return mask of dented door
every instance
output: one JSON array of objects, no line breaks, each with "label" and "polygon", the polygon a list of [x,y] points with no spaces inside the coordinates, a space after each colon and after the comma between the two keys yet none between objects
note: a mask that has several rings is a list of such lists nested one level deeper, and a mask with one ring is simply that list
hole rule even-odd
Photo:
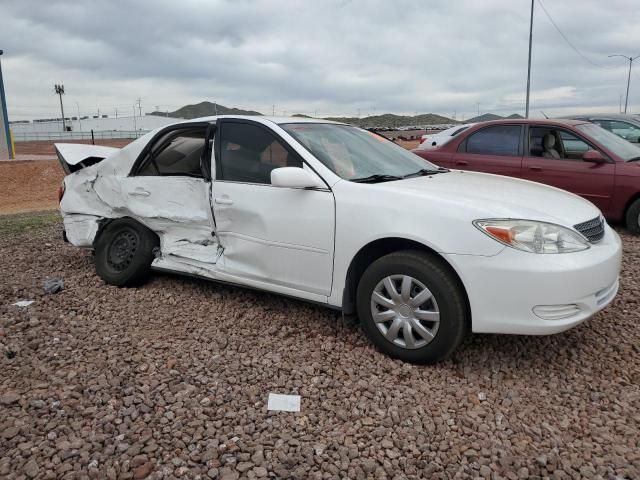
[{"label": "dented door", "polygon": [[[215,173],[212,190],[216,230],[223,252],[216,269],[236,278],[270,285],[277,290],[290,289],[323,296],[330,296],[332,277],[334,242],[334,197],[329,189],[304,189],[275,187],[270,184],[270,169],[286,166],[299,166],[308,169],[287,145],[265,127],[238,127],[251,121],[221,121],[216,138]],[[227,173],[222,167],[226,160]],[[225,127],[233,122],[234,128]]]},{"label": "dented door", "polygon": [[211,183],[203,166],[209,135],[209,126],[206,122],[181,125],[169,130],[152,143],[133,170],[131,175],[112,186],[119,189],[123,210],[138,219],[159,235],[161,255],[160,261],[185,262],[206,268],[217,261],[219,254],[210,202]]}]

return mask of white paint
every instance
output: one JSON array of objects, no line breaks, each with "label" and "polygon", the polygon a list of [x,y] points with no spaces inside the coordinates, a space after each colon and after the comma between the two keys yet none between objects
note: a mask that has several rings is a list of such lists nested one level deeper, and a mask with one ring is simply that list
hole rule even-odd
[{"label": "white paint", "polygon": [[416,150],[430,150],[442,146],[454,138],[454,136],[461,132],[463,127],[470,127],[476,124],[474,123],[463,124],[457,125],[437,133],[422,135],[421,139],[425,140],[417,146]]},{"label": "white paint", "polygon": [[271,185],[276,187],[295,188],[326,188],[326,185],[314,174],[301,168],[291,167],[283,167],[272,170],[271,174]]},{"label": "white paint", "polygon": [[[308,164],[304,173],[325,186],[317,189],[291,188],[293,182],[285,170],[283,186],[205,180],[185,177],[129,177],[130,169],[154,131],[111,155],[100,163],[65,177],[66,192],[61,204],[68,238],[74,245],[91,247],[101,218],[133,217],[157,233],[161,242],[161,256],[154,261],[153,267],[248,286],[341,307],[349,263],[365,245],[380,239],[399,238],[414,241],[438,253],[458,274],[469,296],[473,332],[547,334],[570,328],[602,309],[614,296],[598,303],[596,295],[615,284],[620,270],[621,244],[617,234],[607,226],[603,240],[580,253],[537,255],[508,248],[476,229],[471,221],[484,218],[518,218],[548,222],[569,227],[601,215],[598,209],[586,200],[567,192],[527,181],[479,173],[455,171],[445,174],[374,184],[360,184],[340,179],[277,125],[288,122],[314,122],[318,120],[249,117],[278,133]],[[579,314],[560,320],[545,320],[532,313],[537,306],[558,306],[578,304]],[[296,186],[302,177],[294,172]],[[214,122],[215,116],[203,120]]]},{"label": "white paint", "polygon": [[63,158],[66,163],[70,165],[76,165],[82,161],[90,157],[106,158],[111,155],[119,151],[119,149],[111,147],[94,145],[63,143],[59,143],[54,145],[56,149]]},{"label": "white paint", "polygon": [[299,412],[301,407],[301,397],[298,395],[289,395],[269,393],[268,400],[267,409],[271,411]]},{"label": "white paint", "polygon": [[23,307],[27,307],[34,303],[34,300],[21,300],[23,301],[19,301],[12,304],[13,305],[23,308]]}]

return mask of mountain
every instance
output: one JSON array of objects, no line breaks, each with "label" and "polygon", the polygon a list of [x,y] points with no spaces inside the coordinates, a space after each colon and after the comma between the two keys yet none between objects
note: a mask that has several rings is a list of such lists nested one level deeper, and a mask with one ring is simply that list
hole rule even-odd
[{"label": "mountain", "polygon": [[[387,113],[385,114],[377,115],[359,118],[357,117],[327,117],[326,119],[350,124],[368,128],[375,127],[395,127],[444,124],[455,124],[459,122],[443,116],[431,113],[410,116],[398,115]],[[216,115],[225,115],[229,114],[240,115],[262,115],[260,112],[228,107],[210,102],[206,101],[197,104],[184,106],[172,112],[166,112],[154,111],[149,115],[166,116],[177,118],[189,119]],[[293,117],[310,118],[306,115],[296,113]],[[497,118],[503,117],[493,116]]]},{"label": "mountain", "polygon": [[[226,115],[230,114],[237,115],[262,115],[260,112],[235,108],[232,108],[206,101],[197,104],[184,106],[173,112],[168,112],[168,117],[190,119],[209,116],[220,115]],[[149,115],[163,116],[167,116],[167,112],[154,111]]]},{"label": "mountain", "polygon": [[369,128],[372,127],[391,127],[412,126],[423,125],[446,124],[454,124],[459,122],[446,117],[435,114],[429,113],[415,116],[407,116],[391,114],[385,114],[365,117],[361,118],[353,117],[329,117],[325,119],[329,120],[336,121]]},{"label": "mountain", "polygon": [[510,119],[522,119],[523,117],[518,114],[513,114],[506,117],[500,116],[495,114],[487,113],[482,115],[471,118],[465,121],[465,123],[474,123],[493,120]]}]

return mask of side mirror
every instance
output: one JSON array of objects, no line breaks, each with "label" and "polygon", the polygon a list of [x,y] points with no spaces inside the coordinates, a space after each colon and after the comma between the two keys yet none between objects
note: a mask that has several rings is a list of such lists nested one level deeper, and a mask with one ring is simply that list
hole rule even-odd
[{"label": "side mirror", "polygon": [[597,150],[589,150],[583,154],[582,160],[586,162],[598,163],[598,164],[607,162],[606,158]]},{"label": "side mirror", "polygon": [[273,186],[289,188],[324,188],[325,186],[322,182],[307,171],[302,168],[296,167],[282,167],[271,170],[271,183]]}]

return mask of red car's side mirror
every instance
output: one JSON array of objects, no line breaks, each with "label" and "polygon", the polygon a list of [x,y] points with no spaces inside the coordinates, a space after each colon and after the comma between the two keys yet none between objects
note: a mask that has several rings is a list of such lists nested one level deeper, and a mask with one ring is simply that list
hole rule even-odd
[{"label": "red car's side mirror", "polygon": [[595,163],[606,163],[607,159],[602,155],[602,153],[597,150],[587,150],[589,151],[585,152],[582,158],[583,161]]}]

